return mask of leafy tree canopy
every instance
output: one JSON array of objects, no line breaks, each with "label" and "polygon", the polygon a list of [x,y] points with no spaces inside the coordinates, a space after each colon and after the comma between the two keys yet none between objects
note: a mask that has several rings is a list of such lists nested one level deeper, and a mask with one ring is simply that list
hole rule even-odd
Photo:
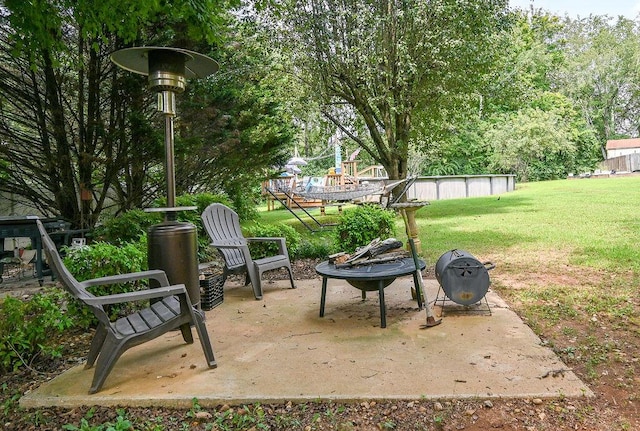
[{"label": "leafy tree canopy", "polygon": [[[419,111],[423,121],[431,121],[442,114],[457,99],[454,95],[470,91],[493,59],[492,42],[497,31],[508,22],[507,2],[498,0],[467,2],[444,0],[431,1],[417,0],[404,1],[334,0],[319,2],[303,0],[288,0],[273,18],[277,29],[294,60],[296,74],[308,84],[323,102],[323,113],[339,128],[386,168],[391,178],[404,178],[407,173],[407,160],[413,120]],[[370,140],[355,134],[345,119],[345,103],[363,120]]]}]

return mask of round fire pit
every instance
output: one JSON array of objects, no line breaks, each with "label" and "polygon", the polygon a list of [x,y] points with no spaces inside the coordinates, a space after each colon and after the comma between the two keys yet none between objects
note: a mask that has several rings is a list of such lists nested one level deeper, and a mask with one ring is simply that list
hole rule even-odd
[{"label": "round fire pit", "polygon": [[[323,262],[316,266],[316,272],[323,277],[320,311],[320,317],[324,316],[327,285],[328,278],[345,280],[351,285],[362,291],[362,297],[365,299],[367,291],[378,291],[380,300],[381,328],[386,327],[386,311],[384,297],[384,289],[388,286],[398,277],[409,275],[413,275],[417,293],[416,298],[419,309],[422,309],[422,295],[415,264],[413,258],[403,258],[394,261],[342,268],[328,262]],[[419,270],[423,270],[426,266],[424,261],[418,260]]]}]

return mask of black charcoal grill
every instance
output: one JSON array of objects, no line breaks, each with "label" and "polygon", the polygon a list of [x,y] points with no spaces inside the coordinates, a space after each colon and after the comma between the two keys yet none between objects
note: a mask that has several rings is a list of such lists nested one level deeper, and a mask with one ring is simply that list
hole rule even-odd
[{"label": "black charcoal grill", "polygon": [[[468,252],[463,250],[454,249],[443,254],[438,260],[435,267],[435,274],[441,289],[449,300],[464,306],[469,306],[477,303],[485,297],[490,285],[490,280],[488,271],[496,267],[492,262],[481,262]],[[440,297],[440,290],[437,296]]]}]

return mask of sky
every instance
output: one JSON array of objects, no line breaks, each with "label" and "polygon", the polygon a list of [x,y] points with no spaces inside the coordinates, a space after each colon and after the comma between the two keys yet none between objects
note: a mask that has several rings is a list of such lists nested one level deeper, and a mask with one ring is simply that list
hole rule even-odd
[{"label": "sky", "polygon": [[542,9],[563,16],[566,14],[573,18],[579,17],[583,18],[587,17],[591,14],[598,15],[608,15],[614,17],[622,15],[630,19],[635,19],[640,9],[640,0],[558,0],[509,0],[509,4],[513,8],[529,9],[532,2],[535,9]]}]

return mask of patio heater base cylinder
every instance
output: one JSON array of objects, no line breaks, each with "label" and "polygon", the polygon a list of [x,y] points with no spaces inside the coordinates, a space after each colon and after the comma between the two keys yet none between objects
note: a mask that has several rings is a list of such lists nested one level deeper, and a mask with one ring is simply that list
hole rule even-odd
[{"label": "patio heater base cylinder", "polygon": [[192,305],[199,309],[201,300],[200,293],[197,248],[197,231],[195,226],[190,223],[171,221],[166,221],[150,227],[148,231],[148,263],[149,269],[160,269],[165,271],[171,284],[185,284]]}]

